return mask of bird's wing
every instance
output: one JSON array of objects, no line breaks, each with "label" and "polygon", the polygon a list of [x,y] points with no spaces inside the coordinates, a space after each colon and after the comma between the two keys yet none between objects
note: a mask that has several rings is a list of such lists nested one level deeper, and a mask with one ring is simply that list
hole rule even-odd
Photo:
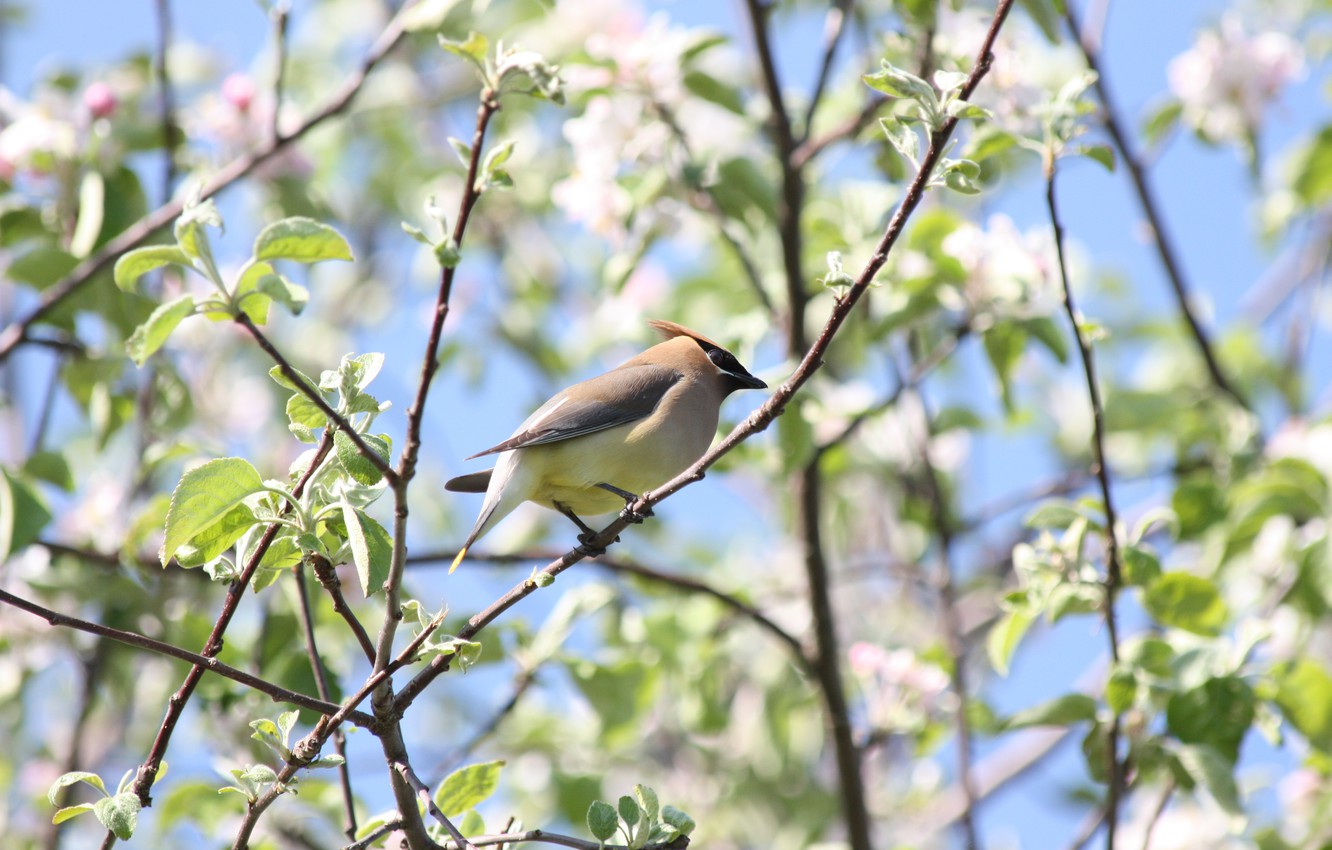
[{"label": "bird's wing", "polygon": [[565,440],[610,428],[647,417],[674,384],[684,377],[681,373],[670,367],[653,364],[636,364],[621,367],[568,388],[549,400],[531,415],[510,438],[495,446],[471,456],[468,460],[489,454]]}]

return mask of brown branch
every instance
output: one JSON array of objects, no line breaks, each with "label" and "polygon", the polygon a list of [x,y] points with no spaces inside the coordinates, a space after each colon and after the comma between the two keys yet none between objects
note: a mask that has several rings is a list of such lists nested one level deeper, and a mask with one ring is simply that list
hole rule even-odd
[{"label": "brown branch", "polygon": [[[403,570],[405,566],[408,507],[407,500],[408,485],[415,475],[417,460],[421,446],[421,433],[425,409],[431,385],[439,364],[439,350],[457,264],[443,267],[430,330],[422,363],[415,397],[407,412],[407,429],[396,476],[392,482],[394,497],[394,547],[388,576],[385,582],[385,615],[376,644],[375,670],[382,669],[391,654],[394,636],[401,617],[399,594]],[[499,93],[487,87],[481,91],[468,165],[452,237],[455,246],[461,247],[468,222],[481,194],[478,182],[484,139],[490,121],[500,108]],[[391,709],[392,695],[386,687],[377,697],[377,710]]]},{"label": "brown branch", "polygon": [[[511,832],[473,837],[467,841],[473,847],[502,845],[510,843],[542,843],[573,848],[577,850],[632,850],[625,845],[614,845],[535,829],[515,833]],[[645,844],[641,850],[685,850],[690,844],[688,837],[680,835],[668,842],[657,842]],[[457,846],[447,842],[444,847],[453,850]]]},{"label": "brown branch", "polygon": [[273,25],[274,53],[274,73],[272,89],[272,111],[270,129],[270,138],[274,144],[282,140],[280,122],[284,91],[287,44],[287,37],[290,19],[290,0],[278,0],[269,10]]},{"label": "brown branch", "polygon": [[1097,46],[1081,29],[1073,3],[1064,3],[1064,17],[1089,69],[1096,73],[1095,89],[1102,106],[1105,127],[1124,165],[1151,230],[1154,245],[1173,292],[1178,310],[1184,319],[1213,383],[1242,407],[1251,410],[1251,406],[1221,367],[1207,333],[1192,308],[1178,255],[1167,229],[1158,204],[1147,181],[1144,167],[1137,155],[1119,117],[1101,68]]},{"label": "brown branch", "polygon": [[[317,126],[346,110],[360,90],[371,72],[402,39],[404,12],[415,4],[407,1],[375,41],[355,72],[290,134],[276,140],[268,140],[224,166],[200,188],[199,199],[211,197],[247,176]],[[35,308],[0,331],[0,363],[21,344],[29,340],[28,334],[32,326],[85,287],[126,251],[137,246],[179,216],[185,204],[182,198],[166,203],[131,225],[81,262],[68,275],[45,290]]]},{"label": "brown branch", "polygon": [[390,766],[410,786],[417,799],[430,815],[442,825],[452,838],[459,850],[473,850],[473,846],[444,813],[437,806],[429,789],[415,773],[407,762],[396,762]]},{"label": "brown branch", "polygon": [[[338,712],[341,706],[287,689],[219,661],[215,657],[203,655],[136,633],[110,627],[60,613],[0,589],[0,601],[46,620],[52,626],[70,628],[110,639],[117,642],[194,664],[196,669],[204,669],[237,682],[267,695],[277,702],[282,702],[308,709],[327,716]],[[350,717],[357,725],[368,726],[374,721],[368,715],[357,713]]]},{"label": "brown branch", "polygon": [[859,112],[825,134],[817,138],[806,138],[792,153],[792,165],[798,169],[802,169],[825,149],[838,142],[855,136],[871,123],[881,108],[890,101],[883,95],[874,94],[870,97]]},{"label": "brown branch", "polygon": [[312,555],[309,559],[315,576],[329,596],[333,603],[334,611],[343,618],[356,638],[368,660],[373,664],[375,653],[375,649],[364,627],[351,609],[341,589],[341,581],[337,575],[334,567],[324,556]]},{"label": "brown branch", "polygon": [[[1053,152],[1047,152],[1045,166],[1047,206],[1053,232],[1064,307],[1076,338],[1093,417],[1093,469],[1100,487],[1106,519],[1107,573],[1105,581],[1105,617],[1111,656],[1116,663],[1119,659],[1119,645],[1116,612],[1116,597],[1122,582],[1121,556],[1117,539],[1117,517],[1112,497],[1108,466],[1105,454],[1105,414],[1098,381],[1094,354],[1079,317],[1068,275],[1064,247],[1063,227],[1059,217],[1055,189],[1056,161]],[[1108,849],[1114,849],[1121,798],[1126,793],[1125,778],[1128,766],[1121,763],[1118,751],[1121,727],[1121,714],[1116,712],[1110,726],[1107,738],[1108,794],[1105,809]]]}]

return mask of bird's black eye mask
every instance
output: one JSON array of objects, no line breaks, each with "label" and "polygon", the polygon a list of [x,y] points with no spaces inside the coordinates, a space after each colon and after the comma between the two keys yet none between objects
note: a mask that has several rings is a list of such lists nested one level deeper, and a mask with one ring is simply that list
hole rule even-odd
[{"label": "bird's black eye mask", "polygon": [[729,377],[729,385],[728,392],[744,388],[761,388],[767,386],[763,382],[756,378],[728,351],[720,347],[695,338],[695,342],[704,350],[710,360],[715,366]]}]

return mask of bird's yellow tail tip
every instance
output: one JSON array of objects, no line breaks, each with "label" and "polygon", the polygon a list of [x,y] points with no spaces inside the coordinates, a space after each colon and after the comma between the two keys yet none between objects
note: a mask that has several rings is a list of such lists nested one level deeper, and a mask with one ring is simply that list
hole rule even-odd
[{"label": "bird's yellow tail tip", "polygon": [[457,568],[464,558],[468,550],[467,547],[463,547],[455,557],[449,570],[449,575]]}]

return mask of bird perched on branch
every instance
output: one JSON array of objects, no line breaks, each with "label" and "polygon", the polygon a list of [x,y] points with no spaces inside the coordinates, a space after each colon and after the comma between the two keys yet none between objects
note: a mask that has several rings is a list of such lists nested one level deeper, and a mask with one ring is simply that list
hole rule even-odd
[{"label": "bird perched on branch", "polygon": [[721,402],[734,390],[767,386],[747,371],[730,352],[708,338],[670,321],[652,320],[648,323],[666,339],[608,372],[565,389],[538,408],[509,439],[466,459],[499,453],[494,469],[453,478],[444,487],[453,492],[486,492],[480,514],[449,570],[455,570],[472,544],[525,500],[563,513],[580,527],[579,541],[586,544],[596,533],[579,518],[629,507],[643,493],[675,477],[705,453],[715,436]]}]

